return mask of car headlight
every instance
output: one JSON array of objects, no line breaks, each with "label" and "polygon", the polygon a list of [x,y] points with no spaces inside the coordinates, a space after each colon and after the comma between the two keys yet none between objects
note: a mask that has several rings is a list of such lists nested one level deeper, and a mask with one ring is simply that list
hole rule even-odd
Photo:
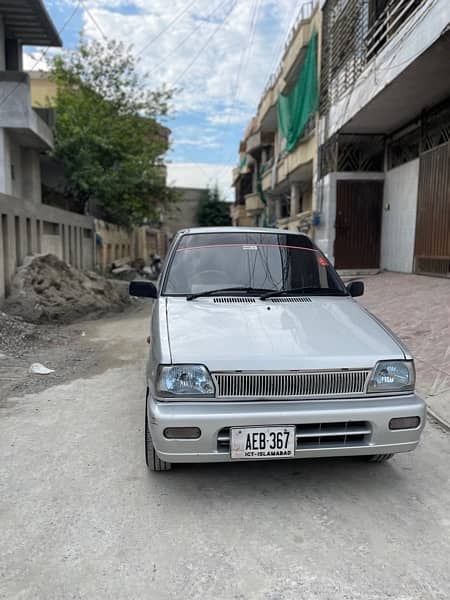
[{"label": "car headlight", "polygon": [[415,386],[415,371],[413,361],[401,360],[396,361],[380,361],[375,367],[370,378],[367,389],[368,393],[396,392],[413,391]]},{"label": "car headlight", "polygon": [[211,377],[206,367],[199,365],[176,365],[172,366],[160,366],[157,387],[158,396],[167,397],[213,397],[215,393],[215,388]]}]

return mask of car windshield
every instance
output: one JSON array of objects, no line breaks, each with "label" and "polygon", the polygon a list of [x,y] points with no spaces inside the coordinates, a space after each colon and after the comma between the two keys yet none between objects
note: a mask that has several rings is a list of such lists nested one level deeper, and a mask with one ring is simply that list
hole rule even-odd
[{"label": "car windshield", "polygon": [[317,249],[307,237],[288,233],[269,233],[232,232],[228,233],[212,233],[185,235],[181,237],[173,255],[164,283],[163,294],[170,295],[187,295],[228,288],[247,288],[234,292],[237,294],[270,291],[296,290],[301,294],[301,288],[313,293],[314,289],[321,290],[322,294],[328,290],[332,293],[341,292],[345,293],[345,288],[336,273],[322,253]]}]

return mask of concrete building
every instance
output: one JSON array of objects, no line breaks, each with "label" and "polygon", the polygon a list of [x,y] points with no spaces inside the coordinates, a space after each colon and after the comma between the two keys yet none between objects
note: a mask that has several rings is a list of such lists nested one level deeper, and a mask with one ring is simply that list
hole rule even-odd
[{"label": "concrete building", "polygon": [[41,0],[13,0],[0,3],[0,301],[6,296],[16,269],[27,254],[39,252],[52,252],[80,268],[91,269],[94,265],[94,249],[93,220],[83,215],[70,212],[42,204],[40,154],[52,148],[53,140],[51,129],[32,107],[29,76],[22,71],[22,45],[61,46],[61,41]]},{"label": "concrete building", "polygon": [[178,230],[186,228],[198,226],[198,222],[197,213],[200,201],[208,191],[207,189],[197,188],[193,188],[173,187],[172,189],[178,194],[179,198],[177,202],[171,207],[167,214],[163,219],[163,224],[164,228],[168,233],[171,238]]},{"label": "concrete building", "polygon": [[[305,85],[317,99],[320,61],[321,31],[321,11],[317,2],[307,2],[302,5],[297,21],[288,38],[281,61],[268,83],[259,103],[256,114],[249,124],[240,145],[239,165],[233,172],[233,182],[236,192],[236,200],[231,210],[232,224],[261,226],[267,224],[285,229],[312,233],[315,202],[314,180],[317,167],[317,114],[318,102],[313,101],[305,115],[303,124],[294,140],[288,140],[280,127],[283,97],[287,103],[301,85]],[[298,112],[304,109],[299,102],[294,107]]]},{"label": "concrete building", "polygon": [[320,139],[318,178],[318,205],[320,224],[315,230],[315,239],[338,268],[352,270],[381,268],[395,271],[429,273],[450,276],[450,5],[447,0],[322,0],[323,22],[321,72]]}]

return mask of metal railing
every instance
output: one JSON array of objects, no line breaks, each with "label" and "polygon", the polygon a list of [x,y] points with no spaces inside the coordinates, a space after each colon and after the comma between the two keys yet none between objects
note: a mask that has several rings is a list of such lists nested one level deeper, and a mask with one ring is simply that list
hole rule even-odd
[{"label": "metal railing", "polygon": [[366,37],[367,60],[369,60],[378,54],[381,50],[396,33],[399,29],[412,14],[426,0],[397,0],[388,2],[384,10],[378,16],[374,22],[369,28]]},{"label": "metal railing", "polygon": [[273,87],[278,79],[282,71],[283,59],[286,54],[293,39],[301,23],[311,18],[318,4],[318,0],[309,0],[301,5],[299,12],[295,21],[289,32],[283,47],[281,57],[275,70],[270,75],[266,83],[262,96],[263,99],[269,89]]}]

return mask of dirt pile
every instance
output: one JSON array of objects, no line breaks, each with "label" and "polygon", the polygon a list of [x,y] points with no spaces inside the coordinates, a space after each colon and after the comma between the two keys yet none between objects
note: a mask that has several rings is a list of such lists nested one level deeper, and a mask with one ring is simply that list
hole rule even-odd
[{"label": "dirt pile", "polygon": [[34,323],[51,322],[58,322],[65,323],[94,315],[97,316],[106,312],[122,310],[130,301],[128,294],[128,283],[106,279],[93,272],[81,272],[51,254],[27,257],[23,266],[19,268],[11,286],[11,292],[3,307],[4,311],[12,315],[22,317],[25,321]]}]

